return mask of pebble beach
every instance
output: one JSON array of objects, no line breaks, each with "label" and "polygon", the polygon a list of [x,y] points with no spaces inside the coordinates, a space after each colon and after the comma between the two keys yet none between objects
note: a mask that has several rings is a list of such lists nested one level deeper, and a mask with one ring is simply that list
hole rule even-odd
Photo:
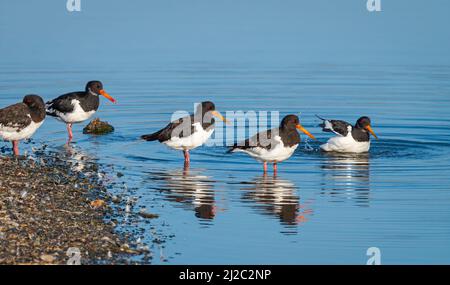
[{"label": "pebble beach", "polygon": [[41,153],[33,157],[0,157],[0,264],[130,264],[133,256],[147,254],[146,249],[138,248],[126,234],[116,234],[115,229],[120,207],[111,207],[112,204],[118,204],[117,197],[111,197],[103,184],[98,178],[98,170],[96,165],[83,164],[83,171],[77,171],[77,166],[54,155]]}]

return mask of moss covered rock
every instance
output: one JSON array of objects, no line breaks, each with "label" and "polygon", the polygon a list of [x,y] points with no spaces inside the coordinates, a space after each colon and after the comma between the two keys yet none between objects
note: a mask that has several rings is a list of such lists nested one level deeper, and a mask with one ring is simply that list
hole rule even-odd
[{"label": "moss covered rock", "polygon": [[88,134],[101,135],[110,133],[114,131],[114,127],[107,123],[102,121],[98,118],[97,118],[93,120],[83,129],[83,134]]}]

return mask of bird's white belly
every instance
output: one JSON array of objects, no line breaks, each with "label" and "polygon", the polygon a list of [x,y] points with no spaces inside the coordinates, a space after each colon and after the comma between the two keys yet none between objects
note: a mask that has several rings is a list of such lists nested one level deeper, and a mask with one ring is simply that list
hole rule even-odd
[{"label": "bird's white belly", "polygon": [[56,118],[66,123],[79,123],[89,119],[92,115],[96,113],[96,111],[94,110],[87,112],[82,109],[78,100],[72,99],[72,104],[74,107],[73,111],[69,113],[66,113],[60,112],[56,110],[54,111],[57,116],[59,116]]},{"label": "bird's white belly", "polygon": [[353,153],[359,153],[368,152],[370,148],[370,141],[366,142],[359,142],[353,139],[350,133],[346,137],[341,136],[337,136],[329,139],[328,142],[320,146],[322,150],[329,152]]},{"label": "bird's white belly", "polygon": [[189,136],[180,138],[181,137],[173,137],[169,140],[162,143],[166,144],[169,147],[178,150],[190,150],[198,147],[204,144],[210,137],[214,131],[213,128],[209,130],[205,130],[200,126],[201,125],[197,123],[193,124],[196,128],[193,134]]},{"label": "bird's white belly", "polygon": [[235,151],[242,152],[246,153],[257,160],[261,162],[268,162],[272,163],[277,162],[281,162],[291,157],[294,152],[298,146],[298,144],[294,145],[290,147],[286,146],[281,142],[274,147],[270,149],[259,147],[255,147],[247,149],[235,149]]},{"label": "bird's white belly", "polygon": [[8,127],[7,127],[0,125],[0,137],[7,141],[13,141],[18,140],[29,139],[43,123],[45,121],[42,121],[38,123],[36,123],[32,121],[28,126],[18,132],[18,128]]}]

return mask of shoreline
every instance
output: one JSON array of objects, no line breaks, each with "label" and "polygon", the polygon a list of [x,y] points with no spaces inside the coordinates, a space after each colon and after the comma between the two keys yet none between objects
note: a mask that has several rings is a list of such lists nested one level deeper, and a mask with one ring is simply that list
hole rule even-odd
[{"label": "shoreline", "polygon": [[148,255],[148,249],[130,241],[130,236],[116,232],[117,221],[120,220],[119,212],[122,205],[111,196],[106,187],[99,179],[100,173],[97,164],[84,161],[75,163],[60,158],[58,154],[52,155],[45,152],[35,152],[35,157],[0,157],[0,264],[127,264],[138,263],[131,258],[143,255]]}]

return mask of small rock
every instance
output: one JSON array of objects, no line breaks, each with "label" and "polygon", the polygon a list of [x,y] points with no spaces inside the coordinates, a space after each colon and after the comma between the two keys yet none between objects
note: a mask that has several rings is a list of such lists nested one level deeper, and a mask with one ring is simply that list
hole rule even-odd
[{"label": "small rock", "polygon": [[120,203],[121,202],[121,198],[117,196],[113,196],[111,199],[112,202],[116,204]]},{"label": "small rock", "polygon": [[105,201],[103,200],[98,199],[96,200],[91,202],[90,205],[94,208],[99,208],[104,206],[105,205]]},{"label": "small rock", "polygon": [[40,256],[41,260],[45,261],[46,262],[50,263],[54,262],[56,258],[55,257],[51,255],[44,254]]},{"label": "small rock", "polygon": [[146,212],[141,210],[139,213],[140,216],[144,218],[150,219],[154,219],[159,217],[159,215]]},{"label": "small rock", "polygon": [[83,129],[83,134],[90,134],[101,135],[110,133],[114,131],[114,127],[107,123],[99,120],[101,119],[97,118],[93,120]]}]

